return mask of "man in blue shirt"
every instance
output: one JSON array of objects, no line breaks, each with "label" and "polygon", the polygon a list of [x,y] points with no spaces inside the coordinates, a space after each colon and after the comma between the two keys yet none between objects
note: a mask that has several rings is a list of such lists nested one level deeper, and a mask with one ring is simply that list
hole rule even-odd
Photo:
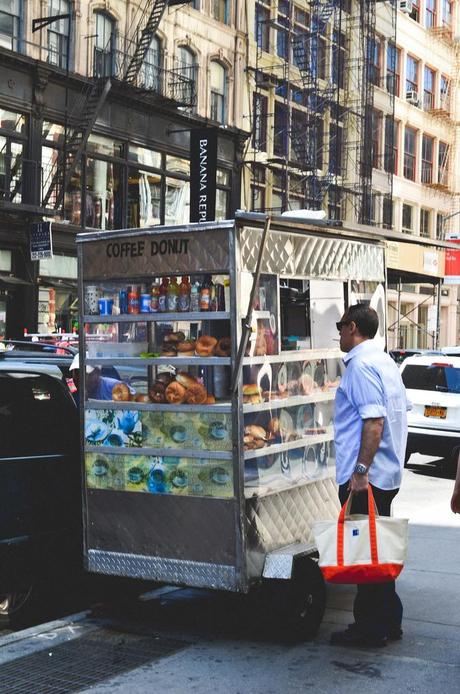
[{"label": "man in blue shirt", "polygon": [[[340,349],[347,354],[344,358],[346,369],[336,394],[334,422],[336,455],[336,476],[341,504],[345,503],[349,493],[354,492],[351,513],[367,513],[367,488],[371,484],[379,515],[390,515],[391,503],[399,490],[403,470],[407,436],[407,402],[405,390],[397,364],[373,342],[378,326],[378,315],[373,309],[363,304],[350,306],[337,324],[340,335]],[[359,585],[353,608],[355,622],[344,631],[332,633],[331,643],[354,646],[374,646],[385,645],[387,639],[399,639],[402,635],[401,625],[403,608],[393,582]]]},{"label": "man in blue shirt", "polygon": [[[97,367],[86,365],[86,379],[87,397],[99,400],[113,400],[112,393],[113,387],[121,382],[119,379],[106,376],[101,374],[101,370]],[[77,391],[74,397],[78,406],[79,402],[80,369],[79,368],[79,355],[76,354],[69,368]]]}]

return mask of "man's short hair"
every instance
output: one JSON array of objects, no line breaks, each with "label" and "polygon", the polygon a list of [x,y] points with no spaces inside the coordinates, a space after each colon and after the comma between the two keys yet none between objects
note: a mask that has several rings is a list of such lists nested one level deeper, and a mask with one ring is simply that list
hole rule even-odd
[{"label": "man's short hair", "polygon": [[374,309],[367,305],[362,303],[358,303],[347,308],[346,315],[346,319],[355,323],[361,336],[372,339],[374,338],[377,332],[379,324],[379,320],[377,312]]}]

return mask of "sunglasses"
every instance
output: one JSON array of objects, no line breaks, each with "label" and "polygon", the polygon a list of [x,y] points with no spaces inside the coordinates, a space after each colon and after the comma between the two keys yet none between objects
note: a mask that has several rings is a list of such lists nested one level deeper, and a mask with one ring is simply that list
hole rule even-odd
[{"label": "sunglasses", "polygon": [[340,321],[335,323],[338,331],[340,332],[343,327],[350,324],[353,321]]}]

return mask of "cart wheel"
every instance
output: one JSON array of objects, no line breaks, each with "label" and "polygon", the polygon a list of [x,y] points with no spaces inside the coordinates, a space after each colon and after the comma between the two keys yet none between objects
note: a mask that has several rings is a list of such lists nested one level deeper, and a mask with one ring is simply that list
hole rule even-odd
[{"label": "cart wheel", "polygon": [[291,580],[275,580],[269,579],[265,581],[265,600],[267,613],[271,615],[271,627],[274,631],[276,637],[282,636],[283,640],[291,642],[309,640],[316,636],[324,614],[326,598],[326,590],[324,580],[317,563],[309,557],[299,557],[294,560],[292,576]]},{"label": "cart wheel", "polygon": [[23,621],[28,619],[31,608],[31,595],[33,591],[33,585],[21,591],[11,592],[0,594],[0,626],[9,626],[22,625]]}]

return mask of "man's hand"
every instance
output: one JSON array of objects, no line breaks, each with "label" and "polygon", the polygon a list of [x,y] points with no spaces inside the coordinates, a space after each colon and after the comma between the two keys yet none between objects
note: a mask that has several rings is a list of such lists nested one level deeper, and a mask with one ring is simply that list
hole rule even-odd
[{"label": "man's hand", "polygon": [[351,476],[348,488],[348,491],[358,493],[367,491],[369,483],[368,474],[357,474],[355,473]]},{"label": "man's hand", "polygon": [[455,488],[451,499],[451,509],[453,513],[460,513],[460,489]]}]

